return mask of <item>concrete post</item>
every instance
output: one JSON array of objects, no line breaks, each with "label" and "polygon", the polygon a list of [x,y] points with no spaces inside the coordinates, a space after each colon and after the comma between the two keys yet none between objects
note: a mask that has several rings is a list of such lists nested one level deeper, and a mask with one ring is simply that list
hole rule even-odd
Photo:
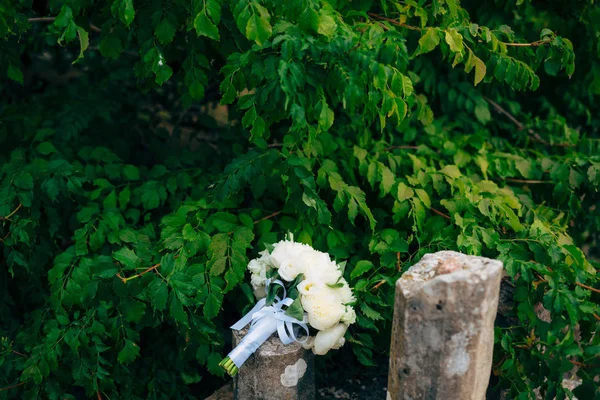
[{"label": "concrete post", "polygon": [[397,282],[391,344],[390,367],[388,379],[388,400],[444,400],[448,399],[483,400],[488,386],[492,362],[494,334],[494,322],[498,305],[499,291],[503,267],[500,261],[448,251],[425,255],[420,262],[410,268]]},{"label": "concrete post", "polygon": [[[234,378],[233,385],[234,400],[311,400],[315,398],[315,388],[314,357],[312,351],[306,350],[298,343],[283,345],[277,335],[275,334],[259,347],[255,354],[246,361]],[[239,343],[248,330],[233,331],[234,347]]]}]

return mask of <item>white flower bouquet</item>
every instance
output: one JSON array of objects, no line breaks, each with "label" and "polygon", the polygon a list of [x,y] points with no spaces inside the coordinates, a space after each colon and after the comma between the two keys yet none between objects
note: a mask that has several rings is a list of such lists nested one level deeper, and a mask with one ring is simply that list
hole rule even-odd
[{"label": "white flower bouquet", "polygon": [[[230,328],[240,330],[251,323],[250,329],[239,344],[219,364],[229,375],[234,376],[245,361],[276,331],[283,345],[298,341],[318,355],[325,355],[329,350],[341,348],[345,341],[344,336],[349,325],[355,323],[356,315],[353,307],[355,300],[351,289],[343,276],[345,262],[339,264],[331,260],[329,254],[318,251],[308,245],[294,242],[291,236],[288,240],[280,241],[261,253],[261,257],[250,261],[248,268],[251,273],[251,282],[255,295],[259,300],[253,309]],[[309,327],[317,331],[316,335],[311,337]]]}]

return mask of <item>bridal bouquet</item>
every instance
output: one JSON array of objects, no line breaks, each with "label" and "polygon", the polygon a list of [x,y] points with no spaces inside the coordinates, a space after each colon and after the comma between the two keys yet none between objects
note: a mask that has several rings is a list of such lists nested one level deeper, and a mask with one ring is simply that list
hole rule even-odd
[{"label": "bridal bouquet", "polygon": [[[284,345],[299,341],[306,348],[311,348],[316,355],[324,355],[330,350],[339,348],[345,343],[344,335],[349,325],[355,322],[356,316],[353,306],[355,299],[351,289],[343,276],[343,270],[345,263],[339,264],[331,260],[329,254],[318,251],[308,245],[297,243],[291,239],[278,242],[260,253],[261,257],[250,261],[248,268],[251,273],[251,282],[256,297],[260,299],[252,310],[230,328],[240,330],[251,323],[249,330],[237,347],[233,349],[219,365],[226,370],[229,375],[234,376],[245,361],[276,331]],[[309,326],[318,332],[314,336],[310,336]]]}]

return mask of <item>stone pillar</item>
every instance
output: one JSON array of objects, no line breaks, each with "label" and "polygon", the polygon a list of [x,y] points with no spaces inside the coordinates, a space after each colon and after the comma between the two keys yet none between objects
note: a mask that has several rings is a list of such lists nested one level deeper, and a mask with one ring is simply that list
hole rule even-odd
[{"label": "stone pillar", "polygon": [[[315,398],[315,387],[314,356],[311,350],[306,350],[298,343],[283,345],[276,334],[263,343],[260,347],[244,364],[234,378],[233,383],[234,400],[311,400]],[[233,345],[236,346],[240,342],[247,330],[233,331]]]},{"label": "stone pillar", "polygon": [[484,400],[490,377],[494,338],[494,322],[498,305],[499,291],[503,267],[500,261],[448,251],[442,251],[424,256],[420,262],[410,268],[396,283],[395,305],[391,344],[390,367],[388,379],[388,400],[444,400],[449,399],[472,400]]}]

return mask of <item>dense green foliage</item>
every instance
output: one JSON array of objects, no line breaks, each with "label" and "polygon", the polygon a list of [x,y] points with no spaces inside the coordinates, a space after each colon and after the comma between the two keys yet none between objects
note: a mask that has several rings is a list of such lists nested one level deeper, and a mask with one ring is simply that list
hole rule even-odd
[{"label": "dense green foliage", "polygon": [[[349,331],[347,351],[367,366],[388,347],[394,279],[426,253],[447,248],[504,260],[514,303],[498,323],[494,373],[511,398],[528,399],[538,387],[546,399],[570,397],[560,386],[563,375],[576,364],[584,384],[574,392],[582,399],[597,398],[600,350],[597,263],[600,233],[599,186],[600,9],[590,1],[433,1],[207,0],[49,0],[0,0],[0,250],[0,398],[188,398],[208,391],[222,371],[216,366],[228,349],[228,326],[254,301],[245,271],[247,260],[288,232],[347,263],[346,277],[356,289],[358,321]],[[536,316],[544,306],[552,319]]]}]

